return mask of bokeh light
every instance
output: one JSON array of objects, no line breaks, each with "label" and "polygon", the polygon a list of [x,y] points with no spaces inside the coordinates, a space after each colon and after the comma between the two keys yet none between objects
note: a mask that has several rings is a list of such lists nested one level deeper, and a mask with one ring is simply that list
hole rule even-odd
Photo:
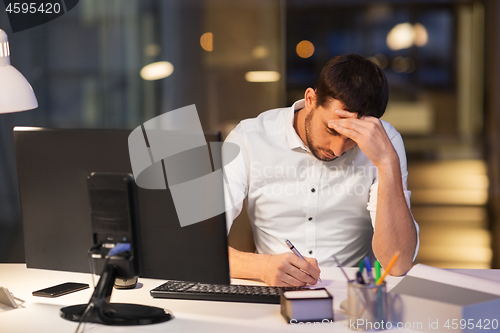
[{"label": "bokeh light", "polygon": [[174,66],[170,62],[166,61],[161,61],[159,62],[152,63],[143,67],[140,72],[140,76],[145,80],[151,81],[152,80],[158,80],[167,77],[172,74],[174,70]]},{"label": "bokeh light", "polygon": [[280,80],[280,73],[276,71],[250,71],[245,74],[245,80],[249,82],[275,82]]},{"label": "bokeh light", "polygon": [[297,55],[302,58],[307,58],[311,57],[314,53],[315,49],[313,44],[309,41],[307,40],[303,40],[297,44],[296,49]]},{"label": "bokeh light", "polygon": [[209,32],[205,32],[200,38],[200,44],[203,49],[210,52],[213,51],[213,33]]}]

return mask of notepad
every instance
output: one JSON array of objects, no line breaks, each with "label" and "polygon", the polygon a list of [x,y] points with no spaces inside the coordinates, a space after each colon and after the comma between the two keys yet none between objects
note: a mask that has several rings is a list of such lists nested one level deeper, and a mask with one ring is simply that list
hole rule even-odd
[{"label": "notepad", "polygon": [[319,298],[326,298],[330,297],[330,296],[326,290],[322,289],[318,289],[316,290],[292,291],[288,291],[284,292],[284,296],[288,299],[305,299],[310,298],[308,299]]},{"label": "notepad", "polygon": [[326,289],[316,289],[312,290],[286,291],[281,293],[281,314],[284,316],[288,323],[299,322],[310,322],[328,320],[333,320],[333,298]]}]

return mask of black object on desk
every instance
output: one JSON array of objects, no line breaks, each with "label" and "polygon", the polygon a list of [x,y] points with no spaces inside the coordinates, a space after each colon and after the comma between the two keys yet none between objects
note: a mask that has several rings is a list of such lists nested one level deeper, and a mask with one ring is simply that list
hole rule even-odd
[{"label": "black object on desk", "polygon": [[300,287],[283,287],[238,285],[228,285],[210,284],[181,281],[169,281],[150,291],[151,296],[156,298],[182,299],[239,302],[259,303],[280,304],[280,292],[287,291],[307,289]]},{"label": "black object on desk", "polygon": [[98,284],[88,304],[82,304],[70,306],[62,308],[60,313],[61,317],[67,320],[78,322],[89,322],[110,325],[119,325],[123,326],[136,325],[144,325],[164,322],[172,319],[171,313],[161,308],[136,304],[116,303],[110,303],[111,294],[116,276],[117,270],[114,265],[107,265],[101,276]]},{"label": "black object on desk", "polygon": [[[79,129],[56,129],[25,127],[15,127],[14,134],[22,213],[27,267],[90,273],[87,251],[93,244],[90,216],[91,206],[87,188],[87,177],[93,172],[132,173],[128,144],[129,130]],[[137,188],[138,204],[139,235],[138,240],[139,277],[230,284],[225,213],[210,218],[202,222],[184,227],[180,226],[170,189],[156,190]],[[208,170],[202,169],[204,163],[189,165],[189,172],[201,175]],[[205,159],[211,157],[201,148],[185,152]],[[207,142],[220,142],[220,134],[204,134]],[[212,150],[213,161],[220,165],[220,156],[215,156]],[[184,152],[173,157],[182,159]],[[98,267],[96,271],[101,272],[102,267]]]},{"label": "black object on desk", "polygon": [[68,283],[65,283],[50,287],[35,291],[31,292],[33,296],[49,297],[52,298],[57,297],[71,293],[89,288],[89,285],[85,283],[66,282]]},{"label": "black object on desk", "polygon": [[[128,141],[130,130],[107,130],[77,129],[73,130],[15,127],[14,133],[25,241],[26,267],[85,272],[90,272],[87,255],[89,248],[109,249],[121,243],[129,248],[123,256],[116,258],[110,254],[107,258],[99,257],[96,261],[97,271],[103,273],[89,304],[76,305],[61,309],[61,316],[67,320],[99,323],[109,325],[139,325],[162,322],[172,317],[162,309],[132,304],[109,303],[115,278],[133,278],[137,276],[166,279],[192,280],[210,283],[230,284],[225,213],[185,227],[180,225],[170,189],[139,189],[126,175],[132,173]],[[213,165],[222,165],[220,152],[209,150],[204,146],[189,150],[161,160],[162,164],[173,168],[184,167],[189,175],[194,179],[213,172]],[[204,193],[223,195],[222,181],[219,188],[199,188]],[[200,157],[200,163],[183,164],[186,155]],[[220,135],[206,135],[207,142],[220,141]],[[150,147],[144,147],[146,154]]]},{"label": "black object on desk", "polygon": [[103,267],[100,280],[88,303],[61,308],[61,317],[68,320],[80,322],[90,322],[108,325],[144,325],[164,322],[172,318],[171,314],[160,308],[156,307],[134,304],[114,303],[109,302],[115,281],[118,277],[128,279],[135,279],[138,274],[137,240],[138,232],[137,196],[132,176],[126,173],[94,172],[88,178],[88,190],[91,206],[90,218],[92,227],[92,238],[95,244],[92,248],[101,252],[93,259]]}]

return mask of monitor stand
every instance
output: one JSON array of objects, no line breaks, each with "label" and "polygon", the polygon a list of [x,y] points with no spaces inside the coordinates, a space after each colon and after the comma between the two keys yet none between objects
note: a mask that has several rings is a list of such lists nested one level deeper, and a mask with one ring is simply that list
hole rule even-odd
[{"label": "monitor stand", "polygon": [[[161,308],[142,305],[121,303],[110,303],[110,299],[116,275],[116,268],[112,265],[107,265],[88,304],[82,304],[61,308],[61,317],[67,320],[78,322],[87,322],[118,326],[155,324],[167,321],[174,317],[170,313]],[[90,306],[89,310],[86,309]]]}]

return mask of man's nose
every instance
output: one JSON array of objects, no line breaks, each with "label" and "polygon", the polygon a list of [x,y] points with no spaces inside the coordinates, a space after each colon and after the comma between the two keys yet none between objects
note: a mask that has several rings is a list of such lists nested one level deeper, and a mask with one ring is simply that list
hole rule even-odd
[{"label": "man's nose", "polygon": [[340,156],[347,150],[347,146],[348,142],[347,143],[348,138],[344,137],[336,137],[336,140],[332,140],[330,147],[331,151],[336,155],[334,156]]}]

